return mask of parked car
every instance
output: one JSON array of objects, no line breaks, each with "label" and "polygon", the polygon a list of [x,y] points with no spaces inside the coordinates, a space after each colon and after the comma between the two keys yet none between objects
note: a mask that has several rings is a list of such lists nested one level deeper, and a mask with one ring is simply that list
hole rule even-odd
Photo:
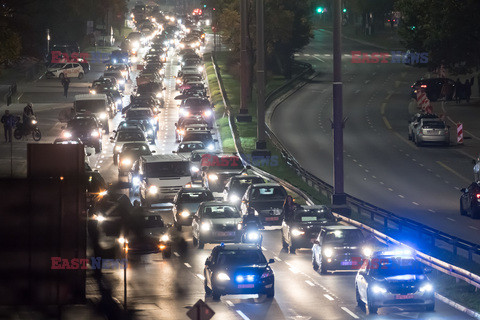
[{"label": "parked car", "polygon": [[47,67],[46,75],[46,79],[57,78],[63,79],[66,75],[70,78],[75,78],[82,79],[85,73],[83,67],[78,63],[56,63]]},{"label": "parked car", "polygon": [[473,182],[469,187],[461,189],[460,206],[460,215],[468,215],[474,219],[480,218],[480,182]]},{"label": "parked car", "polygon": [[421,119],[420,122],[414,129],[412,137],[413,142],[419,147],[425,143],[437,143],[442,144],[448,146],[450,145],[450,137],[449,126],[447,126],[445,122],[440,119]]}]

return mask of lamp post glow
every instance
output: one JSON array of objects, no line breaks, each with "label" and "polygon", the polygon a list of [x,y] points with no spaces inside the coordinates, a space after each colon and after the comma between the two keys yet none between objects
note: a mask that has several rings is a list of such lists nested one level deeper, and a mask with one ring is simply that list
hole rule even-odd
[{"label": "lamp post glow", "polygon": [[51,39],[50,34],[50,30],[48,29],[46,30],[47,34],[47,55],[50,51],[49,46],[49,43]]}]

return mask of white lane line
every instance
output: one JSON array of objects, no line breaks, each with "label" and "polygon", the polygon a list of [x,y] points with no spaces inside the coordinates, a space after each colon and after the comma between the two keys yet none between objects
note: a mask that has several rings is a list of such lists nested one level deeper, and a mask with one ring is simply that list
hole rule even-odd
[{"label": "white lane line", "polygon": [[411,203],[418,206],[419,204],[417,202],[413,202]]},{"label": "white lane line", "polygon": [[460,188],[455,186],[454,189],[459,190],[460,190]]},{"label": "white lane line", "polygon": [[266,248],[262,246],[262,250],[264,251],[268,251],[267,250]]},{"label": "white lane line", "polygon": [[419,166],[423,167],[424,165],[420,163]]},{"label": "white lane line", "polygon": [[402,195],[398,195],[398,197],[403,198],[401,199],[406,198]]},{"label": "white lane line", "polygon": [[435,211],[431,209],[428,209],[429,212],[435,213]]},{"label": "white lane line", "polygon": [[176,257],[180,257],[180,254],[176,253],[178,252],[173,252]]},{"label": "white lane line", "polygon": [[286,260],[285,263],[286,264],[291,267],[293,266],[288,262]]},{"label": "white lane line", "polygon": [[224,301],[227,302],[225,303],[231,307],[232,307],[235,305],[229,300]]},{"label": "white lane line", "polygon": [[469,226],[469,228],[476,230],[480,230],[479,229],[473,226]]},{"label": "white lane line", "polygon": [[447,219],[451,221],[456,221],[454,219],[447,217]]},{"label": "white lane line", "polygon": [[384,185],[384,182],[380,181],[379,183],[382,185]]},{"label": "white lane line", "polygon": [[389,191],[393,192],[393,189],[392,188],[388,188]]},{"label": "white lane line", "polygon": [[315,284],[308,280],[305,280],[306,283],[311,286],[315,286]]},{"label": "white lane line", "polygon": [[236,310],[237,313],[245,320],[251,320],[240,310]]},{"label": "white lane line", "polygon": [[282,259],[280,259],[280,258],[275,256],[274,259],[278,261],[282,261]]},{"label": "white lane line", "polygon": [[188,263],[184,263],[184,265],[188,268],[192,268],[192,266]]},{"label": "white lane line", "polygon": [[377,177],[373,175],[372,174],[372,178],[376,179]]},{"label": "white lane line", "polygon": [[335,298],[333,298],[329,295],[328,294],[324,294],[324,297],[331,301],[335,300],[333,299]]},{"label": "white lane line", "polygon": [[345,307],[341,307],[341,309],[345,311],[347,313],[352,317],[355,319],[359,319],[359,317],[354,313],[347,308]]},{"label": "white lane line", "polygon": [[197,277],[201,279],[202,281],[206,279],[205,278],[202,274],[197,274]]},{"label": "white lane line", "polygon": [[289,269],[292,273],[297,274],[299,273],[299,270],[293,267],[289,268]]}]

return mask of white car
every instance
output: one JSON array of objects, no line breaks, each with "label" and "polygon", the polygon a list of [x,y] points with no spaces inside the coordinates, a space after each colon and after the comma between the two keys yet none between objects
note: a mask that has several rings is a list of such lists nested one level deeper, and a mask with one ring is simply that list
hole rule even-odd
[{"label": "white car", "polygon": [[59,78],[61,79],[65,77],[65,75],[71,78],[75,78],[82,79],[85,73],[83,67],[78,63],[57,63],[52,65],[47,68],[46,77],[50,79],[51,78]]}]

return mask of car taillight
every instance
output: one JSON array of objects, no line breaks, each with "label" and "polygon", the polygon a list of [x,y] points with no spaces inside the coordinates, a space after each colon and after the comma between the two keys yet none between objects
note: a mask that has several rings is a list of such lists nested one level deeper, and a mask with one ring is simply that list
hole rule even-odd
[{"label": "car taillight", "polygon": [[480,194],[476,194],[476,198],[479,199],[480,199]]},{"label": "car taillight", "polygon": [[419,87],[423,88],[427,88],[427,85],[422,85]]}]

